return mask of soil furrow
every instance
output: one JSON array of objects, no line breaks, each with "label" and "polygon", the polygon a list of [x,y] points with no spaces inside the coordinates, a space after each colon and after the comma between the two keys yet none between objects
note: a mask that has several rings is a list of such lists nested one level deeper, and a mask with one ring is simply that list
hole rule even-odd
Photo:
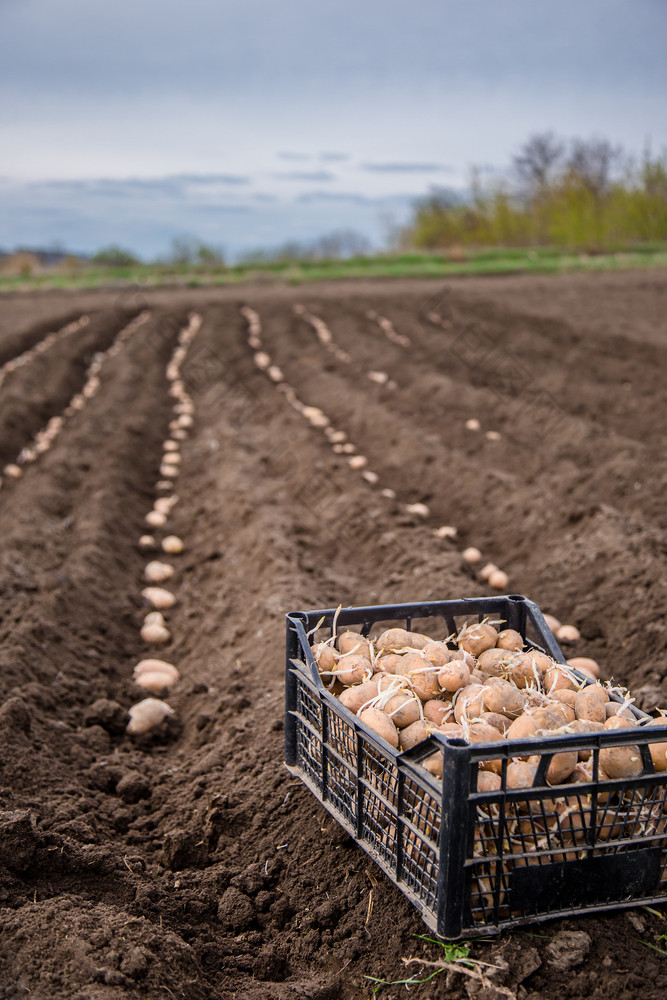
[{"label": "soil furrow", "polygon": [[[200,1000],[358,1000],[374,990],[366,977],[405,979],[402,955],[438,959],[438,947],[414,938],[425,929],[416,911],[282,765],[284,613],[292,609],[476,595],[488,592],[459,550],[472,542],[510,573],[511,585],[583,627],[579,652],[598,655],[605,674],[666,700],[664,538],[659,528],[664,460],[657,451],[664,318],[660,310],[664,277],[605,277],[457,282],[448,291],[449,313],[434,282],[353,283],[309,289],[212,289],[145,292],[154,320],[103,368],[99,393],[65,425],[54,447],[1,497],[0,526],[0,997],[76,998],[185,996]],[[141,696],[130,675],[144,651],[139,594],[146,557],[136,546],[153,499],[170,412],[164,369],[179,330],[192,307],[205,319],[183,366],[184,383],[195,402],[195,427],[183,446],[177,502],[165,527],[187,540],[172,587],[178,602],[168,616],[173,638],[163,654],[178,664],[183,678],[168,698],[176,715],[149,735],[126,735],[127,708]],[[659,1000],[667,987],[660,957],[641,944],[659,940],[663,921],[649,912],[558,920],[536,930],[587,934],[587,961],[563,972],[553,967],[527,932],[472,946],[472,957],[506,961],[514,992],[525,999],[589,998],[601,990],[613,1000]],[[520,350],[539,360],[537,384],[550,386],[565,398],[563,421],[549,440],[538,443],[532,402],[513,414],[492,369],[472,372],[452,358],[451,333],[423,319],[430,302],[458,327],[482,329],[506,351]],[[381,477],[377,488],[366,483],[255,366],[240,306],[244,300],[259,311],[266,348],[305,402],[321,407],[352,439]],[[17,330],[65,313],[65,295],[9,302],[3,324]],[[292,313],[296,301],[323,318],[354,363],[342,366]],[[459,976],[425,986],[433,995],[462,1000],[469,994]],[[113,310],[113,293],[86,293],[71,302],[80,310]],[[504,420],[502,441],[489,443],[461,426],[478,414],[486,430]],[[413,342],[403,349],[366,316],[370,308]],[[28,387],[33,407],[51,405],[54,383]],[[425,500],[432,510],[425,520],[404,512],[406,501]],[[435,539],[433,529],[444,522],[460,527],[457,541]],[[397,390],[368,381],[367,370],[387,371]],[[629,375],[632,388],[619,397],[608,391]],[[396,488],[395,503],[380,494],[381,485]],[[400,987],[386,986],[378,994],[390,1000]]]},{"label": "soil furrow", "polygon": [[94,353],[104,351],[110,346],[116,335],[131,319],[131,314],[121,314],[115,311],[92,318],[88,325],[67,337],[58,345],[8,375],[0,393],[0,464],[15,461],[22,448],[31,442],[34,434],[42,428],[52,416],[60,414],[71,398],[83,384],[86,371]]}]

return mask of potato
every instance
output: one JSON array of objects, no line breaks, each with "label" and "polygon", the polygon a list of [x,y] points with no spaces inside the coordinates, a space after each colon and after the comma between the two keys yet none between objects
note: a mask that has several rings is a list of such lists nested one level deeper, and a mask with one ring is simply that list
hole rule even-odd
[{"label": "potato", "polygon": [[144,570],[144,577],[147,582],[159,584],[171,578],[174,574],[174,569],[171,565],[155,560],[148,562]]},{"label": "potato", "polygon": [[421,765],[435,777],[438,778],[442,778],[443,772],[443,756],[442,752],[438,751],[421,761]]},{"label": "potato", "polygon": [[459,723],[464,720],[468,721],[479,716],[484,710],[484,686],[477,684],[472,684],[464,688],[458,693],[454,707],[456,723]]},{"label": "potato", "polygon": [[420,720],[421,716],[421,711],[419,699],[412,696],[401,692],[393,696],[384,706],[384,710],[394,723],[398,729],[402,729]]},{"label": "potato", "polygon": [[477,775],[477,791],[482,792],[494,792],[500,790],[502,783],[500,775],[492,771],[480,770]]},{"label": "potato", "polygon": [[453,659],[438,672],[438,685],[446,692],[453,693],[468,685],[470,681],[470,671],[464,660]]},{"label": "potato", "polygon": [[[580,800],[577,796],[569,796],[555,802],[556,815],[553,821],[549,826],[550,831],[557,836],[560,827],[564,841],[578,844],[586,841],[591,822],[590,796],[582,796]],[[554,785],[557,782],[549,782]]]},{"label": "potato", "polygon": [[462,660],[468,666],[471,671],[476,668],[476,657],[470,653],[461,648],[450,650],[450,661],[455,659]]},{"label": "potato", "polygon": [[168,515],[172,510],[178,499],[175,495],[167,496],[158,497],[155,501],[153,507],[154,510],[162,514]]},{"label": "potato", "polygon": [[338,635],[336,642],[338,650],[343,654],[356,653],[365,657],[370,658],[370,648],[368,640],[358,633],[348,630]]},{"label": "potato", "polygon": [[139,686],[156,694],[159,694],[168,690],[175,685],[176,681],[170,673],[162,671],[153,671],[140,674],[135,679],[135,683]]},{"label": "potato", "polygon": [[576,694],[575,705],[575,710],[576,718],[582,720],[588,720],[603,723],[606,721],[606,704],[609,700],[608,693],[599,685],[591,684],[584,687]]},{"label": "potato", "polygon": [[574,657],[567,661],[569,666],[581,672],[586,673],[595,678],[599,678],[600,674],[600,667],[596,660],[588,657]]},{"label": "potato", "polygon": [[152,644],[159,645],[167,643],[171,640],[171,632],[163,625],[150,623],[142,626],[140,633],[142,640],[147,643]]},{"label": "potato", "polygon": [[146,673],[160,672],[170,675],[174,682],[180,679],[180,674],[177,668],[172,664],[166,661],[155,658],[146,658],[138,662],[134,668],[134,675],[135,679]]},{"label": "potato", "polygon": [[438,680],[438,670],[430,665],[418,652],[405,654],[402,659],[401,674],[409,678],[414,693],[424,702],[438,695],[441,689]]},{"label": "potato", "polygon": [[[656,772],[657,771],[662,772],[667,771],[667,742],[655,742],[648,745]],[[649,721],[646,726],[652,727],[659,726],[667,726],[667,718],[661,717]]]},{"label": "potato", "polygon": [[575,721],[576,717],[575,710],[569,705],[565,703],[557,701],[552,702],[564,716],[568,723]]},{"label": "potato", "polygon": [[[559,703],[551,703],[533,712],[533,720],[539,731],[544,731],[549,732],[561,728],[567,723],[573,720],[566,715],[568,707]],[[569,713],[574,714],[571,709]]]},{"label": "potato", "polygon": [[517,718],[523,710],[524,698],[516,686],[507,681],[498,679],[496,683],[483,687],[483,700],[485,709],[489,712],[501,714],[510,718]]},{"label": "potato", "polygon": [[512,761],[507,767],[506,780],[506,785],[507,789],[514,788],[531,787],[535,779],[537,771],[537,766],[524,762],[516,762]]},{"label": "potato", "polygon": [[512,654],[512,658],[508,663],[506,671],[506,675],[517,687],[522,688],[540,686],[542,675],[539,667],[536,663],[534,656],[530,653],[517,652]]},{"label": "potato", "polygon": [[[499,731],[485,723],[480,721],[476,721],[470,724],[468,731],[468,738],[471,743],[490,743],[497,742],[503,739],[502,735]],[[499,774],[502,767],[502,758],[495,758],[481,761],[479,766],[484,770],[490,770]]]},{"label": "potato", "polygon": [[[573,733],[589,733],[603,731],[605,727],[602,723],[596,722],[589,720],[575,720],[567,725],[567,731]],[[578,757],[580,762],[588,761],[592,755],[592,750],[579,750]]]},{"label": "potato", "polygon": [[576,719],[567,724],[567,731],[573,733],[585,733],[600,732],[605,730],[605,724],[591,720],[580,720]]},{"label": "potato", "polygon": [[126,732],[131,735],[137,735],[144,734],[157,726],[168,716],[174,714],[174,710],[165,702],[154,698],[147,698],[133,705],[129,710],[130,719],[126,727]]},{"label": "potato", "polygon": [[505,735],[508,740],[520,740],[537,736],[537,725],[533,717],[526,713],[524,713],[514,720],[506,730]]},{"label": "potato", "polygon": [[382,632],[375,642],[375,648],[380,651],[393,651],[409,647],[420,649],[432,641],[428,638],[417,633],[411,632],[401,628],[391,628]]},{"label": "potato", "polygon": [[507,591],[509,580],[508,574],[500,569],[494,569],[490,574],[488,578],[488,585],[494,589],[501,591]]},{"label": "potato", "polygon": [[171,554],[181,554],[184,549],[184,543],[178,536],[170,535],[164,538],[161,543],[162,550],[166,553]]},{"label": "potato", "polygon": [[490,676],[504,677],[508,668],[512,661],[512,652],[505,649],[493,648],[482,652],[477,659],[477,669],[483,673]]},{"label": "potato", "polygon": [[546,778],[548,785],[554,785],[561,784],[568,780],[574,771],[578,761],[578,755],[577,751],[569,751],[560,753],[554,755],[547,769]]},{"label": "potato", "polygon": [[513,629],[507,629],[500,632],[496,643],[496,648],[512,651],[519,651],[523,650],[524,642],[523,638],[519,632]]},{"label": "potato", "polygon": [[639,776],[644,771],[639,746],[633,745],[628,746],[608,747],[600,750],[599,757],[599,765],[611,779],[631,778]]},{"label": "potato", "polygon": [[394,724],[382,710],[375,708],[367,708],[358,716],[360,721],[396,749],[399,747],[399,736],[397,728]]},{"label": "potato", "polygon": [[508,729],[512,721],[506,716],[502,714],[490,712],[483,712],[480,716],[480,721],[484,722],[496,729],[502,734],[504,735]]},{"label": "potato", "polygon": [[141,594],[144,600],[155,608],[161,610],[172,608],[176,602],[175,596],[167,590],[159,587],[147,587],[142,590]]},{"label": "potato", "polygon": [[463,728],[459,725],[453,722],[447,722],[440,725],[438,731],[442,732],[447,738],[461,738],[465,739],[465,734]]},{"label": "potato", "polygon": [[480,720],[473,721],[469,726],[470,737],[472,742],[497,742],[503,738],[503,733],[494,727],[485,722]]},{"label": "potato", "polygon": [[420,720],[413,723],[402,730],[399,735],[400,746],[402,750],[410,749],[439,729],[435,724],[425,721]]},{"label": "potato", "polygon": [[445,643],[439,642],[432,642],[426,644],[421,651],[426,660],[435,666],[439,667],[443,666],[449,662],[451,657],[451,652],[447,647]]},{"label": "potato", "polygon": [[498,570],[497,565],[491,562],[487,562],[479,571],[479,574],[482,580],[488,581],[492,573]]},{"label": "potato", "polygon": [[144,625],[152,625],[157,624],[162,626],[166,626],[166,621],[164,617],[161,612],[157,611],[154,611],[147,613],[144,619]]},{"label": "potato", "polygon": [[448,701],[437,699],[429,699],[423,705],[424,718],[438,726],[451,719],[453,722],[454,716],[454,710],[452,704]]},{"label": "potato", "polygon": [[393,653],[386,653],[377,659],[376,666],[381,670],[391,674],[401,673],[400,669],[400,665],[402,661],[402,655]]},{"label": "potato", "polygon": [[333,672],[337,680],[347,686],[358,684],[372,677],[373,671],[370,661],[365,657],[354,653],[350,653],[339,657],[335,665]]},{"label": "potato", "polygon": [[575,707],[576,701],[579,691],[575,691],[569,688],[559,688],[551,691],[548,696],[550,701],[559,703],[567,706],[576,712]]},{"label": "potato", "polygon": [[474,623],[465,627],[459,634],[457,640],[459,648],[476,656],[488,649],[495,647],[498,638],[498,634],[495,628],[487,622]]},{"label": "potato", "polygon": [[547,654],[538,650],[532,649],[525,654],[530,658],[531,662],[543,678],[548,670],[554,666],[555,661]]},{"label": "potato", "polygon": [[547,670],[544,681],[547,692],[563,688],[578,691],[580,687],[579,683],[572,677],[569,671],[561,666],[555,664]]},{"label": "potato", "polygon": [[320,673],[329,673],[335,671],[336,660],[336,656],[330,644],[326,642],[320,642],[311,646],[311,651]]},{"label": "potato", "polygon": [[613,701],[609,700],[605,705],[605,710],[607,719],[618,716],[620,718],[634,720],[635,717],[628,706],[620,702]]},{"label": "potato", "polygon": [[339,699],[342,704],[354,714],[357,714],[362,707],[378,696],[378,680],[374,677],[369,680],[346,688],[340,694]]},{"label": "potato", "polygon": [[604,724],[604,729],[622,729],[634,727],[638,725],[638,721],[626,708],[623,715],[618,713],[607,718]]},{"label": "potato", "polygon": [[151,510],[145,517],[144,521],[152,527],[161,527],[165,525],[167,520],[167,515],[157,510]]}]

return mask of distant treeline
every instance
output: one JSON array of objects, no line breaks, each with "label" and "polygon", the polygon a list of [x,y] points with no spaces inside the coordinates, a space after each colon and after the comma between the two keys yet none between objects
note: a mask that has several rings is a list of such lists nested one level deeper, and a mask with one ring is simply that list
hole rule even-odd
[{"label": "distant treeline", "polygon": [[401,233],[401,245],[433,250],[463,246],[556,246],[594,252],[638,242],[667,240],[667,157],[654,157],[647,148],[640,160],[630,158],[621,148],[601,139],[563,141],[551,133],[533,135],[523,144],[505,175],[490,181],[474,170],[468,194],[438,188],[416,202],[413,222]]},{"label": "distant treeline", "polygon": [[[371,243],[363,234],[351,229],[338,229],[309,241],[288,241],[275,247],[258,249],[241,254],[238,259],[238,265],[282,263],[290,261],[318,261],[330,259],[343,259],[368,255],[372,249]],[[209,244],[195,237],[177,237],[172,240],[170,251],[161,258],[153,262],[157,266],[209,270],[224,270],[228,266],[224,247]],[[98,266],[119,268],[132,266],[142,263],[130,250],[114,245],[101,248],[91,259],[91,263]]]}]

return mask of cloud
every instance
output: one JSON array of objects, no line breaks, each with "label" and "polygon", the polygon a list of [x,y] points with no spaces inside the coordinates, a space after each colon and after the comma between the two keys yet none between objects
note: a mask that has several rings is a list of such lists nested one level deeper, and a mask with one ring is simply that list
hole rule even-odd
[{"label": "cloud", "polygon": [[319,154],[319,159],[324,162],[341,162],[349,160],[350,158],[349,154],[337,152],[323,152]]},{"label": "cloud", "polygon": [[251,214],[255,209],[246,204],[203,204],[190,206],[188,214],[202,214],[207,217],[218,215],[243,214],[244,215]]},{"label": "cloud", "polygon": [[137,177],[119,178],[96,178],[84,180],[51,180],[28,182],[27,186],[36,189],[51,189],[55,191],[83,191],[112,197],[117,196],[124,197],[139,193],[143,196],[150,194],[181,196],[186,194],[187,189],[194,187],[229,186],[247,185],[251,180],[250,175],[204,174],[190,174],[184,173],[157,177],[141,178]]},{"label": "cloud", "polygon": [[328,171],[321,170],[317,171],[294,171],[274,173],[272,176],[277,179],[281,179],[298,181],[321,182],[328,182],[336,180],[336,176]]},{"label": "cloud", "polygon": [[310,160],[313,157],[309,154],[299,152],[287,151],[280,151],[276,154],[278,158],[286,161],[301,162]]},{"label": "cloud", "polygon": [[442,164],[411,162],[386,162],[384,163],[367,163],[362,165],[362,169],[370,172],[393,173],[421,173],[450,172],[452,168]]},{"label": "cloud", "polygon": [[358,193],[350,192],[336,192],[317,191],[313,192],[307,192],[297,196],[296,201],[302,204],[318,202],[350,202],[358,204],[370,204],[376,202],[378,199]]},{"label": "cloud", "polygon": [[381,207],[385,206],[398,205],[402,206],[412,202],[414,195],[408,194],[395,194],[371,196],[356,192],[337,192],[317,191],[300,194],[294,201],[300,204],[334,203]]},{"label": "cloud", "polygon": [[195,184],[199,183],[206,184],[214,183],[228,185],[237,185],[248,184],[252,178],[248,175],[226,174],[204,174],[184,173],[182,174],[173,175],[175,179],[181,180]]}]

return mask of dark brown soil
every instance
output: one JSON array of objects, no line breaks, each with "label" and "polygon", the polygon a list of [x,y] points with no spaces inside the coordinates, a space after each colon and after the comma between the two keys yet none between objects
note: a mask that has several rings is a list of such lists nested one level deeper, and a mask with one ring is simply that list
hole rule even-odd
[{"label": "dark brown soil", "polygon": [[[406,979],[408,955],[438,961],[442,950],[415,937],[425,930],[415,910],[282,765],[284,613],[293,609],[479,595],[489,592],[459,556],[472,543],[509,573],[512,593],[524,593],[583,632],[575,652],[600,659],[605,675],[629,686],[647,708],[667,694],[665,603],[665,386],[667,382],[667,274],[656,272],[571,278],[361,283],[290,289],[232,289],[6,297],[0,322],[0,364],[86,311],[90,326],[8,377],[0,390],[0,458],[12,462],[37,429],[81,387],[87,363],[145,303],[152,318],[102,370],[100,392],[67,422],[53,449],[0,491],[0,997],[330,1000],[371,997],[376,979]],[[642,910],[542,924],[471,947],[474,958],[508,963],[503,989],[468,990],[480,998],[656,1000],[667,992],[667,957],[650,948],[667,929],[663,916]],[[181,668],[183,679],[169,699],[177,714],[153,735],[132,739],[124,733],[127,708],[142,696],[131,680],[133,664],[148,652],[140,637],[143,556],[136,544],[152,502],[170,410],[165,367],[189,308],[200,311],[204,321],[183,370],[196,407],[195,430],[183,447],[183,468],[170,527],[187,542],[174,579],[179,602],[169,618],[174,638],[164,655]],[[335,455],[254,366],[240,310],[245,303],[259,310],[266,347],[304,402],[320,406],[348,433],[397,500],[387,500]],[[293,313],[297,302],[323,318],[353,362],[347,365],[321,349],[310,326]],[[469,996],[463,976],[444,973],[410,994],[454,999]],[[408,349],[388,341],[367,310],[386,316],[413,342]],[[473,415],[502,438],[494,442],[463,425]],[[457,542],[435,540],[432,529],[444,523],[459,527]],[[427,520],[404,514],[405,502],[429,504]],[[368,370],[387,372],[397,388],[372,383]],[[406,995],[403,986],[383,986],[382,1000]],[[554,964],[553,943],[565,946],[565,969]]]}]

